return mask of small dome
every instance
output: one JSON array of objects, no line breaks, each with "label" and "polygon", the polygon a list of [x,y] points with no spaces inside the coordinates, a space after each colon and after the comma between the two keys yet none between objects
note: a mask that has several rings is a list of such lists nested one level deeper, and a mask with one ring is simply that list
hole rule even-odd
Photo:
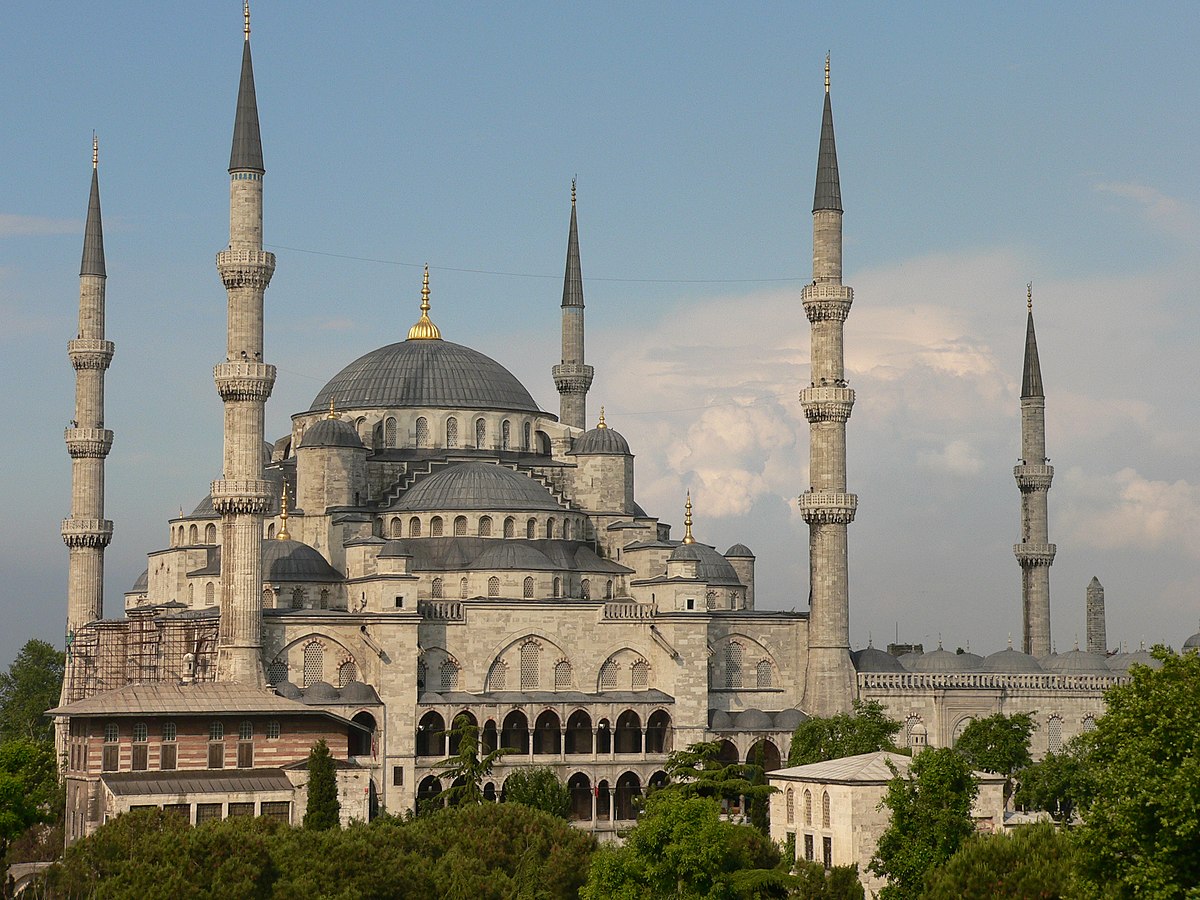
[{"label": "small dome", "polygon": [[758,731],[773,730],[774,725],[770,716],[757,708],[749,708],[738,713],[733,717],[736,724],[736,729],[742,731]]},{"label": "small dome", "polygon": [[563,508],[551,495],[545,487],[531,478],[506,467],[487,463],[469,462],[455,464],[427,477],[410,487],[392,509],[400,511],[471,510],[529,511],[542,510],[563,512]]},{"label": "small dome", "polygon": [[672,551],[669,561],[697,561],[696,580],[712,584],[741,585],[740,579],[732,565],[711,546],[698,543],[681,543]]},{"label": "small dome", "polygon": [[343,686],[340,692],[342,700],[347,703],[364,704],[380,702],[380,698],[372,687],[360,681],[352,680]]},{"label": "small dome", "polygon": [[341,574],[330,565],[318,551],[306,544],[291,540],[263,540],[262,549],[263,581],[288,581],[331,582],[343,580]]},{"label": "small dome", "polygon": [[899,656],[898,659],[906,671],[916,671],[914,667],[922,655],[921,653],[911,652]]},{"label": "small dome", "polygon": [[138,576],[131,589],[130,593],[141,592],[145,592],[148,588],[148,568]]},{"label": "small dome", "polygon": [[906,670],[898,658],[885,651],[870,646],[851,653],[851,659],[857,671],[869,673],[904,673]]},{"label": "small dome", "polygon": [[971,671],[978,665],[975,660],[980,659],[973,654],[958,654],[949,652],[940,647],[938,649],[921,655],[914,661],[911,670],[920,673],[953,673]]},{"label": "small dome", "polygon": [[306,430],[299,445],[301,449],[307,449],[323,447],[366,449],[354,427],[344,420],[326,417],[320,420]]},{"label": "small dome", "polygon": [[809,718],[804,712],[798,709],[788,709],[775,713],[774,718],[774,722],[776,730],[793,730],[800,724]]},{"label": "small dome", "polygon": [[288,699],[296,700],[302,697],[302,691],[293,683],[287,680],[281,680],[274,685],[275,690],[279,695]]},{"label": "small dome", "polygon": [[733,722],[728,712],[721,710],[710,710],[710,718],[709,727],[711,731],[728,731],[733,730]]},{"label": "small dome", "polygon": [[479,555],[472,560],[470,568],[476,570],[559,570],[557,566],[534,546],[524,541],[489,541]]},{"label": "small dome", "polygon": [[630,448],[625,438],[614,429],[605,426],[591,429],[585,432],[575,441],[570,453],[578,455],[631,455]]},{"label": "small dome", "polygon": [[1044,671],[1037,659],[1030,655],[1009,647],[1009,648],[990,654],[977,669],[982,672],[1008,674],[1038,674]]},{"label": "small dome", "polygon": [[1150,652],[1143,648],[1136,651],[1117,654],[1105,660],[1112,671],[1121,674],[1127,674],[1133,665],[1142,665],[1154,669],[1160,669],[1163,665],[1161,661],[1153,657]]},{"label": "small dome", "polygon": [[984,657],[977,654],[973,653],[968,650],[958,655],[964,658],[964,662],[969,670],[977,670],[984,661]]},{"label": "small dome", "polygon": [[723,555],[727,558],[738,558],[736,559],[748,558],[752,559],[756,557],[751,550],[744,544],[738,543],[730,547]]},{"label": "small dome", "polygon": [[1200,632],[1199,632],[1188,637],[1183,644],[1183,650],[1200,650]]},{"label": "small dome", "polygon": [[1053,654],[1038,661],[1046,672],[1071,675],[1111,675],[1112,671],[1106,659],[1101,655],[1076,649],[1062,654]]},{"label": "small dome", "polygon": [[333,686],[326,682],[322,681],[318,681],[309,685],[303,692],[303,700],[307,703],[327,703],[336,702],[339,698],[338,691]]}]

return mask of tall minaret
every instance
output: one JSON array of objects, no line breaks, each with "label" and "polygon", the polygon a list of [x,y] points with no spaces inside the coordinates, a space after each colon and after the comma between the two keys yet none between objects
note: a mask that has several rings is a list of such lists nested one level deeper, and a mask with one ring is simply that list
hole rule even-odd
[{"label": "tall minaret", "polygon": [[810,612],[804,709],[808,714],[826,716],[850,710],[855,693],[855,675],[849,652],[849,625],[847,527],[856,514],[857,496],[847,491],[846,458],[846,426],[856,395],[846,382],[843,355],[843,328],[853,300],[853,289],[842,284],[842,208],[829,85],[829,58],[825,68],[825,95],[813,212],[813,282],[802,290],[803,307],[811,325],[811,385],[800,392],[800,400],[810,425],[810,489],[799,497],[802,515],[810,530]]},{"label": "tall minaret", "polygon": [[104,552],[112,537],[113,523],[104,518],[104,464],[113,440],[113,432],[104,427],[104,378],[114,353],[114,343],[105,339],[105,292],[106,276],[98,179],[98,141],[93,137],[92,157],[93,169],[81,264],[78,336],[68,343],[68,353],[76,374],[75,416],[64,434],[72,464],[72,497],[70,518],[63,520],[61,532],[69,553],[67,645],[80,626],[102,617]]},{"label": "tall minaret", "polygon": [[1086,649],[1090,652],[1103,655],[1107,653],[1104,588],[1097,577],[1093,576],[1086,589]]},{"label": "tall minaret", "polygon": [[571,190],[571,213],[562,304],[562,361],[553,367],[552,374],[557,389],[560,394],[560,421],[575,428],[586,429],[586,396],[592,382],[594,373],[593,367],[584,364],[584,300],[578,239],[576,211],[576,184],[573,178]]},{"label": "tall minaret", "polygon": [[1022,571],[1023,651],[1036,657],[1048,656],[1051,652],[1049,568],[1055,558],[1056,546],[1048,542],[1048,518],[1047,495],[1053,479],[1053,467],[1048,464],[1045,441],[1045,402],[1032,313],[1032,284],[1027,287],[1028,315],[1021,398],[1022,459],[1013,471],[1021,494],[1021,542],[1013,548]]},{"label": "tall minaret", "polygon": [[244,5],[245,39],[230,162],[230,246],[216,255],[217,267],[228,294],[227,359],[214,368],[214,379],[224,406],[223,476],[212,484],[213,505],[222,518],[221,612],[216,675],[219,680],[265,685],[261,656],[262,634],[262,559],[263,519],[272,502],[274,488],[263,476],[264,406],[273,386],[276,367],[263,363],[263,296],[275,268],[274,254],[262,250],[263,161],[251,59],[249,5]]}]

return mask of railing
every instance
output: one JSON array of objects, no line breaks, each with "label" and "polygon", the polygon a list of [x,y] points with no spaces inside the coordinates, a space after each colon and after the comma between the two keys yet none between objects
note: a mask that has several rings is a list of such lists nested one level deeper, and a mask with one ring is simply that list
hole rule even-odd
[{"label": "railing", "polygon": [[606,602],[603,609],[603,619],[611,621],[642,621],[651,620],[654,615],[654,607],[648,604],[626,601]]},{"label": "railing", "polygon": [[1117,684],[1128,683],[1129,676],[1116,673],[1109,675],[1093,674],[1032,673],[1019,674],[967,672],[963,673],[858,673],[858,679],[860,688],[890,690],[925,690],[986,689],[1091,692],[1103,691]]},{"label": "railing", "polygon": [[418,601],[418,613],[425,619],[435,621],[465,621],[465,616],[462,601],[453,600],[440,600],[430,599]]}]

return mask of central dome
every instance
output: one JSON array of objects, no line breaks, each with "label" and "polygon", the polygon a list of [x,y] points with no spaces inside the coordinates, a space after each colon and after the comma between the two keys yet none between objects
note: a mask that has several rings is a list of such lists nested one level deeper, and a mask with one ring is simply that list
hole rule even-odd
[{"label": "central dome", "polygon": [[468,347],[441,340],[408,340],[385,346],[366,354],[348,365],[330,380],[314,399],[309,411],[329,408],[331,401],[338,410],[370,408],[427,408],[518,411],[545,415],[516,377],[496,361]]}]

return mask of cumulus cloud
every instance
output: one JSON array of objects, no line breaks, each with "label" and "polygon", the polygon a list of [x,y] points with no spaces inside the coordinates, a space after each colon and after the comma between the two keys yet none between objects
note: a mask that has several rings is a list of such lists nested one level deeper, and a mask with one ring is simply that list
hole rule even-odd
[{"label": "cumulus cloud", "polygon": [[1076,466],[1067,472],[1067,502],[1064,518],[1072,540],[1104,550],[1131,549],[1180,552],[1194,558],[1200,557],[1200,486],[1182,479],[1171,482],[1147,478],[1129,466],[1111,474],[1089,475]]},{"label": "cumulus cloud", "polygon": [[966,440],[953,440],[940,449],[928,451],[920,455],[920,462],[928,468],[938,472],[959,475],[977,475],[984,470],[984,462],[975,448]]},{"label": "cumulus cloud", "polygon": [[1144,219],[1167,232],[1182,237],[1194,237],[1198,229],[1197,219],[1193,210],[1181,201],[1165,194],[1153,187],[1135,182],[1104,182],[1094,185],[1096,191],[1131,201],[1138,207]]}]

